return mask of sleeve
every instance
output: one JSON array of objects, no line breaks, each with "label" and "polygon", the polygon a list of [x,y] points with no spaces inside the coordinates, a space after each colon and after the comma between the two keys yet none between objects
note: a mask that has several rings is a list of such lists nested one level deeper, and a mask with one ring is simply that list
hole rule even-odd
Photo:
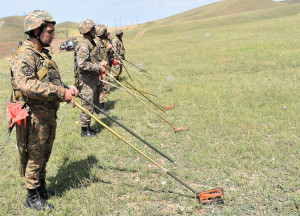
[{"label": "sleeve", "polygon": [[65,93],[65,88],[53,84],[48,82],[44,82],[38,79],[36,72],[35,59],[35,55],[32,51],[26,50],[17,54],[16,55],[13,60],[11,69],[13,74],[14,82],[13,86],[17,90],[21,90],[22,94],[30,98],[45,101],[51,101],[60,100],[64,97]]},{"label": "sleeve", "polygon": [[118,53],[118,46],[117,41],[118,40],[114,39],[112,41],[112,46],[115,51],[113,54],[114,59],[115,58],[119,58],[118,57],[116,53]]},{"label": "sleeve", "polygon": [[77,64],[79,69],[83,71],[90,71],[98,74],[98,73],[100,69],[100,65],[95,63],[92,63],[91,60],[89,48],[88,44],[84,43],[83,43],[79,46],[76,57]]}]

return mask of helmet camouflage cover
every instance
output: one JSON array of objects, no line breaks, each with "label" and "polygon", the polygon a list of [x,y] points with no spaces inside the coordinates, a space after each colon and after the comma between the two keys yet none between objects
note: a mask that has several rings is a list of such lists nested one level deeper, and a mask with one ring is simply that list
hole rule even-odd
[{"label": "helmet camouflage cover", "polygon": [[35,10],[32,12],[28,13],[24,20],[24,32],[27,33],[40,27],[41,26],[46,24],[47,23],[53,23],[55,26],[56,22],[51,15],[47,12],[43,10]]},{"label": "helmet camouflage cover", "polygon": [[124,32],[122,31],[124,30],[121,29],[117,30],[115,34],[118,35],[122,34]]},{"label": "helmet camouflage cover", "polygon": [[96,26],[96,36],[100,36],[104,34],[105,30],[107,30],[107,27],[105,25],[101,24],[100,24]]},{"label": "helmet camouflage cover", "polygon": [[92,28],[95,27],[95,23],[92,20],[88,19],[84,19],[86,20],[81,21],[79,25],[79,28],[80,34],[85,34],[91,31]]}]

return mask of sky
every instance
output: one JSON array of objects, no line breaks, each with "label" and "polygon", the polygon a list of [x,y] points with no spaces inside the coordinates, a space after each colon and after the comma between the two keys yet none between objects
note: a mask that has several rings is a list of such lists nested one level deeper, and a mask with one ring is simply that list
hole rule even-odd
[{"label": "sky", "polygon": [[219,1],[220,0],[104,0],[45,0],[5,0],[7,1],[2,1],[0,9],[0,18],[11,16],[23,16],[36,9],[40,9],[48,11],[58,23],[69,21],[80,23],[79,22],[85,19],[92,19],[97,24],[103,24],[109,27],[116,27],[148,22],[174,15],[188,10]]}]

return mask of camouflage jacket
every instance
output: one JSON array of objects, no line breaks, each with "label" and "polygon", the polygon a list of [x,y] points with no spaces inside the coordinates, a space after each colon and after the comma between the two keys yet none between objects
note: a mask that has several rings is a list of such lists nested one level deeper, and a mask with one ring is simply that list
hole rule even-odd
[{"label": "camouflage jacket", "polygon": [[[61,101],[65,94],[65,89],[62,85],[60,76],[58,71],[56,71],[52,65],[48,64],[48,71],[46,75],[40,80],[39,79],[37,73],[45,64],[45,59],[32,50],[28,48],[16,52],[12,59],[11,64],[11,81],[14,93],[14,95],[20,95],[20,97],[15,99],[19,102],[23,103],[25,102],[32,112],[37,111],[42,114],[44,113],[48,113],[52,111],[56,112],[59,106],[59,101]],[[51,60],[51,57],[47,49],[43,49],[41,52],[46,58]],[[25,41],[23,46],[30,47],[34,49],[34,45],[30,40]],[[23,94],[19,94],[20,91]],[[56,64],[54,63],[56,67],[57,68]]]},{"label": "camouflage jacket", "polygon": [[112,49],[109,49],[107,48],[110,43],[109,41],[104,39],[99,39],[98,37],[94,39],[96,46],[95,51],[94,49],[94,54],[96,61],[96,62],[107,61],[105,62],[110,63],[112,58],[112,53],[113,53]]},{"label": "camouflage jacket", "polygon": [[[113,49],[114,49],[119,56],[124,57],[125,55],[125,48],[122,41],[120,40],[118,36],[115,36],[112,40]],[[113,54],[114,58],[118,58],[116,54],[115,53]]]},{"label": "camouflage jacket", "polygon": [[74,52],[75,58],[75,62],[77,69],[79,73],[79,80],[86,82],[88,82],[95,79],[96,78],[98,79],[100,67],[100,64],[96,62],[96,60],[94,54],[95,44],[93,41],[92,43],[87,39],[81,40],[83,41],[78,42],[75,48],[75,54]]}]

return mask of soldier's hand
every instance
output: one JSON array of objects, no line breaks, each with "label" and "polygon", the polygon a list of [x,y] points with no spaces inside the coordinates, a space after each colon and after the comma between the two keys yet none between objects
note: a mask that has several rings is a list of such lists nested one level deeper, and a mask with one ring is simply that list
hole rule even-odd
[{"label": "soldier's hand", "polygon": [[73,96],[77,97],[79,92],[75,86],[70,86],[69,89],[70,90],[72,91],[72,96]]},{"label": "soldier's hand", "polygon": [[108,49],[111,49],[112,48],[112,44],[109,44],[108,47]]},{"label": "soldier's hand", "polygon": [[114,67],[117,63],[117,59],[115,58],[113,58],[111,62],[111,63]]},{"label": "soldier's hand", "polygon": [[103,61],[99,64],[101,65],[100,70],[101,73],[105,73],[105,67],[107,64],[107,62],[105,61]]},{"label": "soldier's hand", "polygon": [[64,97],[62,101],[65,102],[67,102],[69,104],[71,102],[73,107],[75,107],[75,101],[72,95],[72,90],[66,89]]}]

